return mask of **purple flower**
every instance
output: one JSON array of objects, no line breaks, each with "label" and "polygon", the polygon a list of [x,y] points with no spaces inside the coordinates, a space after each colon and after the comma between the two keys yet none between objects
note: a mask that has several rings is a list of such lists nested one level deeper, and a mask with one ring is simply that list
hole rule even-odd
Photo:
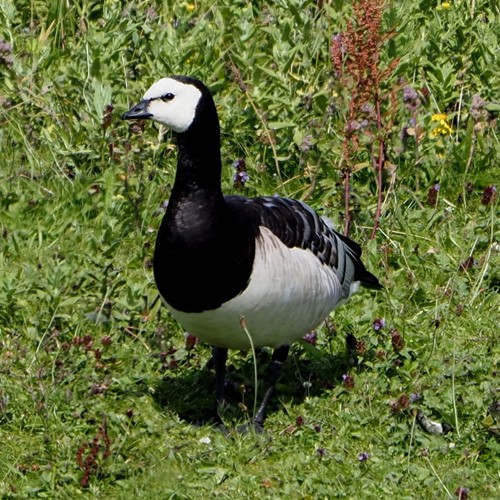
[{"label": "purple flower", "polygon": [[418,93],[411,86],[407,85],[405,85],[403,89],[403,102],[407,103],[411,103],[417,100],[418,98]]},{"label": "purple flower", "polygon": [[312,345],[316,345],[317,341],[317,333],[314,331],[312,331],[304,336],[303,339],[303,340]]},{"label": "purple flower", "polygon": [[361,110],[362,112],[370,114],[374,112],[374,108],[373,104],[369,103],[365,103],[361,106]]},{"label": "purple flower", "polygon": [[346,131],[350,132],[351,131],[357,131],[361,130],[362,126],[360,122],[356,120],[352,120],[346,124]]},{"label": "purple flower", "polygon": [[358,454],[358,461],[362,463],[367,461],[370,457],[369,453],[365,452],[362,452]]},{"label": "purple flower", "polygon": [[239,170],[244,169],[245,169],[246,165],[246,163],[244,159],[237,159],[232,163],[232,167],[239,171]]},{"label": "purple flower", "polygon": [[343,57],[347,54],[347,50],[344,39],[344,35],[342,33],[340,34],[334,35],[331,40],[332,44],[336,49],[340,51],[341,56]]},{"label": "purple flower", "polygon": [[0,38],[0,53],[5,54],[11,54],[13,51],[12,45],[4,40]]},{"label": "purple flower", "polygon": [[314,144],[314,140],[312,136],[308,135],[303,138],[303,139],[301,143],[298,147],[301,152],[305,152],[309,151]]},{"label": "purple flower", "polygon": [[349,374],[343,374],[342,377],[343,382],[345,387],[349,388],[349,389],[354,387],[354,378]]},{"label": "purple flower", "polygon": [[385,318],[378,318],[373,321],[373,329],[376,331],[378,331],[385,327]]},{"label": "purple flower", "polygon": [[234,174],[233,179],[235,183],[245,184],[249,179],[250,178],[247,172],[243,171],[241,171]]},{"label": "purple flower", "polygon": [[480,96],[479,94],[474,94],[472,97],[472,99],[471,108],[476,110],[484,107],[486,103],[485,102]]},{"label": "purple flower", "polygon": [[417,402],[421,398],[421,394],[419,393],[411,393],[409,397],[410,402],[413,403]]},{"label": "purple flower", "polygon": [[245,184],[250,178],[248,174],[245,169],[246,167],[246,163],[244,159],[238,159],[233,162],[232,166],[236,171],[234,175],[233,174],[234,187],[238,189],[243,188]]},{"label": "purple flower", "polygon": [[1,38],[0,39],[0,63],[2,63],[10,67],[13,63],[14,60],[12,54],[13,50],[12,45]]}]

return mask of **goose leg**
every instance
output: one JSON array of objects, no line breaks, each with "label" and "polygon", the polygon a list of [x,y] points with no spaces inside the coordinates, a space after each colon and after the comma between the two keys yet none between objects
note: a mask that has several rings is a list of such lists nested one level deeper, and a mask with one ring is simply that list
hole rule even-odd
[{"label": "goose leg", "polygon": [[215,369],[215,394],[216,398],[215,405],[216,403],[215,412],[215,419],[220,422],[220,418],[218,415],[218,409],[220,405],[224,402],[225,398],[225,370],[228,352],[226,348],[212,347],[212,356]]},{"label": "goose leg", "polygon": [[276,384],[281,374],[283,365],[286,360],[287,359],[290,347],[289,345],[284,345],[274,350],[268,372],[267,377],[267,388],[261,403],[254,418],[254,427],[257,432],[262,432],[264,427],[264,421],[266,417],[266,412],[268,404],[274,392]]}]

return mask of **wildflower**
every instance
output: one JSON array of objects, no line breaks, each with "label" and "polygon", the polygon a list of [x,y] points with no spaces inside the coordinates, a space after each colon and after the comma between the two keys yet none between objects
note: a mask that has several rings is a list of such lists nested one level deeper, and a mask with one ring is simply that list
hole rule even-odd
[{"label": "wildflower", "polygon": [[93,395],[101,394],[105,392],[108,388],[108,384],[104,383],[98,384],[100,383],[95,383],[91,385],[90,392]]},{"label": "wildflower", "polygon": [[0,39],[0,64],[4,64],[9,67],[11,67],[14,61],[13,56],[12,57],[13,50],[12,45],[1,38]]},{"label": "wildflower", "polygon": [[246,163],[244,159],[236,159],[232,165],[234,169],[235,167],[236,172],[233,176],[234,185],[233,183],[234,188],[238,189],[242,189],[246,183],[250,178],[248,174],[245,169],[246,167]]},{"label": "wildflower", "polygon": [[459,500],[467,500],[469,497],[470,489],[466,487],[460,486],[455,490],[455,493],[457,496]]},{"label": "wildflower", "polygon": [[378,331],[385,327],[385,318],[378,318],[374,320],[372,325],[374,330],[377,331]]},{"label": "wildflower", "polygon": [[366,121],[365,119],[362,123],[356,120],[348,121],[345,127],[345,131],[348,132],[358,131],[366,127]]},{"label": "wildflower", "polygon": [[106,335],[101,338],[101,343],[103,346],[107,346],[111,345],[112,341],[111,337],[108,335]]},{"label": "wildflower", "polygon": [[314,140],[312,136],[308,135],[303,138],[303,139],[301,143],[298,147],[301,152],[305,152],[309,151],[314,144]]},{"label": "wildflower", "polygon": [[478,126],[481,127],[480,124],[486,120],[488,116],[488,111],[485,109],[486,103],[480,96],[479,94],[475,94],[472,96],[472,100],[470,108],[470,114],[472,118],[475,123],[476,130]]},{"label": "wildflower", "polygon": [[444,113],[438,113],[432,115],[431,120],[434,122],[439,122],[446,121],[447,119],[447,115]]},{"label": "wildflower", "polygon": [[410,102],[416,101],[418,98],[418,94],[413,87],[409,86],[410,85],[405,85],[403,89],[403,102],[407,103]]},{"label": "wildflower", "polygon": [[356,340],[355,348],[356,352],[359,356],[363,356],[366,354],[367,348],[366,350],[366,345],[364,341],[359,340],[357,342]]},{"label": "wildflower", "polygon": [[472,99],[471,108],[476,110],[484,108],[484,107],[486,103],[480,96],[479,94],[474,94],[472,97]]},{"label": "wildflower", "polygon": [[411,393],[409,397],[409,399],[410,403],[414,403],[418,401],[421,397],[420,393]]},{"label": "wildflower", "polygon": [[190,351],[191,350],[195,347],[198,342],[198,338],[190,333],[186,332],[185,335],[185,346],[186,350]]},{"label": "wildflower", "polygon": [[409,85],[405,85],[403,88],[403,101],[407,109],[414,111],[419,107],[421,103],[419,95],[415,89]]},{"label": "wildflower", "polygon": [[272,483],[271,479],[267,478],[263,479],[260,483],[262,487],[266,488],[270,488],[272,487]]},{"label": "wildflower", "polygon": [[344,34],[340,33],[341,34],[334,35],[331,40],[331,56],[333,64],[337,74],[341,74],[342,73],[344,57],[345,58],[347,54],[346,38]]},{"label": "wildflower", "polygon": [[244,184],[249,180],[249,176],[247,172],[238,172],[234,174],[233,179],[236,185],[237,184]]},{"label": "wildflower", "polygon": [[211,442],[211,441],[210,437],[203,437],[199,439],[199,443],[204,444],[210,444]]},{"label": "wildflower", "polygon": [[497,190],[496,186],[492,185],[489,185],[484,188],[483,195],[481,202],[484,205],[490,205],[495,199],[497,195]]},{"label": "wildflower", "polygon": [[440,189],[440,185],[437,183],[429,189],[428,196],[428,203],[431,207],[435,207],[437,204],[437,199],[438,193]]},{"label": "wildflower", "polygon": [[436,10],[448,10],[452,7],[451,2],[444,1],[436,7]]},{"label": "wildflower", "polygon": [[305,418],[300,415],[296,417],[296,425],[300,427],[304,425],[305,423]]},{"label": "wildflower", "polygon": [[146,10],[146,17],[151,20],[153,21],[157,19],[159,16],[154,7],[150,6],[148,6]]},{"label": "wildflower", "polygon": [[345,387],[350,389],[354,387],[354,378],[349,374],[343,374],[342,377],[343,382]]},{"label": "wildflower", "polygon": [[409,408],[410,400],[406,394],[403,394],[399,396],[397,400],[393,400],[390,404],[391,408],[391,413],[394,415],[399,415]]},{"label": "wildflower", "polygon": [[479,94],[474,94],[472,97],[471,109],[480,109],[484,107],[485,105],[485,101],[481,98]]},{"label": "wildflower", "polygon": [[186,2],[185,6],[186,10],[190,11],[188,12],[193,12],[195,9],[195,4]]},{"label": "wildflower", "polygon": [[365,103],[361,106],[360,110],[361,112],[369,114],[373,114],[375,110],[374,105],[370,103]]},{"label": "wildflower", "polygon": [[303,339],[303,340],[312,345],[316,345],[317,341],[317,333],[314,331],[312,331],[304,336]]},{"label": "wildflower", "polygon": [[13,52],[12,45],[4,40],[0,38],[0,53],[5,54],[10,54]]},{"label": "wildflower", "polygon": [[396,329],[392,329],[390,333],[391,335],[391,340],[394,351],[399,352],[404,348],[404,341],[400,333]]},{"label": "wildflower", "polygon": [[432,115],[431,120],[439,124],[430,132],[431,137],[435,138],[440,135],[444,136],[449,135],[453,133],[453,129],[449,124],[447,120],[447,115],[443,113],[440,113]]},{"label": "wildflower", "polygon": [[366,452],[362,452],[358,454],[358,461],[361,463],[365,462],[370,458],[370,454]]},{"label": "wildflower", "polygon": [[469,256],[467,259],[460,263],[459,267],[461,271],[466,271],[472,268],[473,267],[478,265],[477,261],[473,256]]}]

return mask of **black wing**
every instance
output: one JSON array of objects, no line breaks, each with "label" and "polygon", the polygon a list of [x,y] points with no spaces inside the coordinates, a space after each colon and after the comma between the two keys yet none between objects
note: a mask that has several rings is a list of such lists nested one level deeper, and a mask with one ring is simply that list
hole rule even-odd
[{"label": "black wing", "polygon": [[315,254],[321,262],[332,268],[337,275],[342,286],[348,290],[352,281],[360,281],[363,286],[377,289],[382,287],[377,278],[367,270],[361,260],[361,247],[355,242],[331,228],[314,210],[301,201],[278,197],[265,197],[251,198],[227,197],[227,202],[241,202],[253,211],[257,212],[260,220],[260,225],[269,229],[289,248],[296,247],[309,250]]}]

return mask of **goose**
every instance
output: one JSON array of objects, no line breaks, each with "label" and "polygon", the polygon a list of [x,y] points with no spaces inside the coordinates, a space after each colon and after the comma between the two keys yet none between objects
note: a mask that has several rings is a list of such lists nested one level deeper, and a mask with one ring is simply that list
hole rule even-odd
[{"label": "goose", "polygon": [[[121,117],[127,120],[154,120],[176,133],[178,154],[175,178],[168,204],[157,235],[153,259],[154,278],[161,298],[171,314],[186,331],[212,346],[212,358],[215,369],[215,408],[224,402],[224,378],[228,349],[248,349],[266,346],[274,348],[267,376],[267,388],[252,423],[256,431],[262,431],[268,406],[291,344],[318,326],[334,308],[347,300],[361,285],[374,289],[382,288],[379,281],[362,263],[360,246],[335,230],[309,206],[298,200],[274,196],[249,198],[243,196],[223,195],[221,187],[221,160],[219,119],[211,92],[199,79],[185,76],[172,76],[158,80],[146,92],[142,100]],[[222,423],[215,410],[215,421]]]}]

